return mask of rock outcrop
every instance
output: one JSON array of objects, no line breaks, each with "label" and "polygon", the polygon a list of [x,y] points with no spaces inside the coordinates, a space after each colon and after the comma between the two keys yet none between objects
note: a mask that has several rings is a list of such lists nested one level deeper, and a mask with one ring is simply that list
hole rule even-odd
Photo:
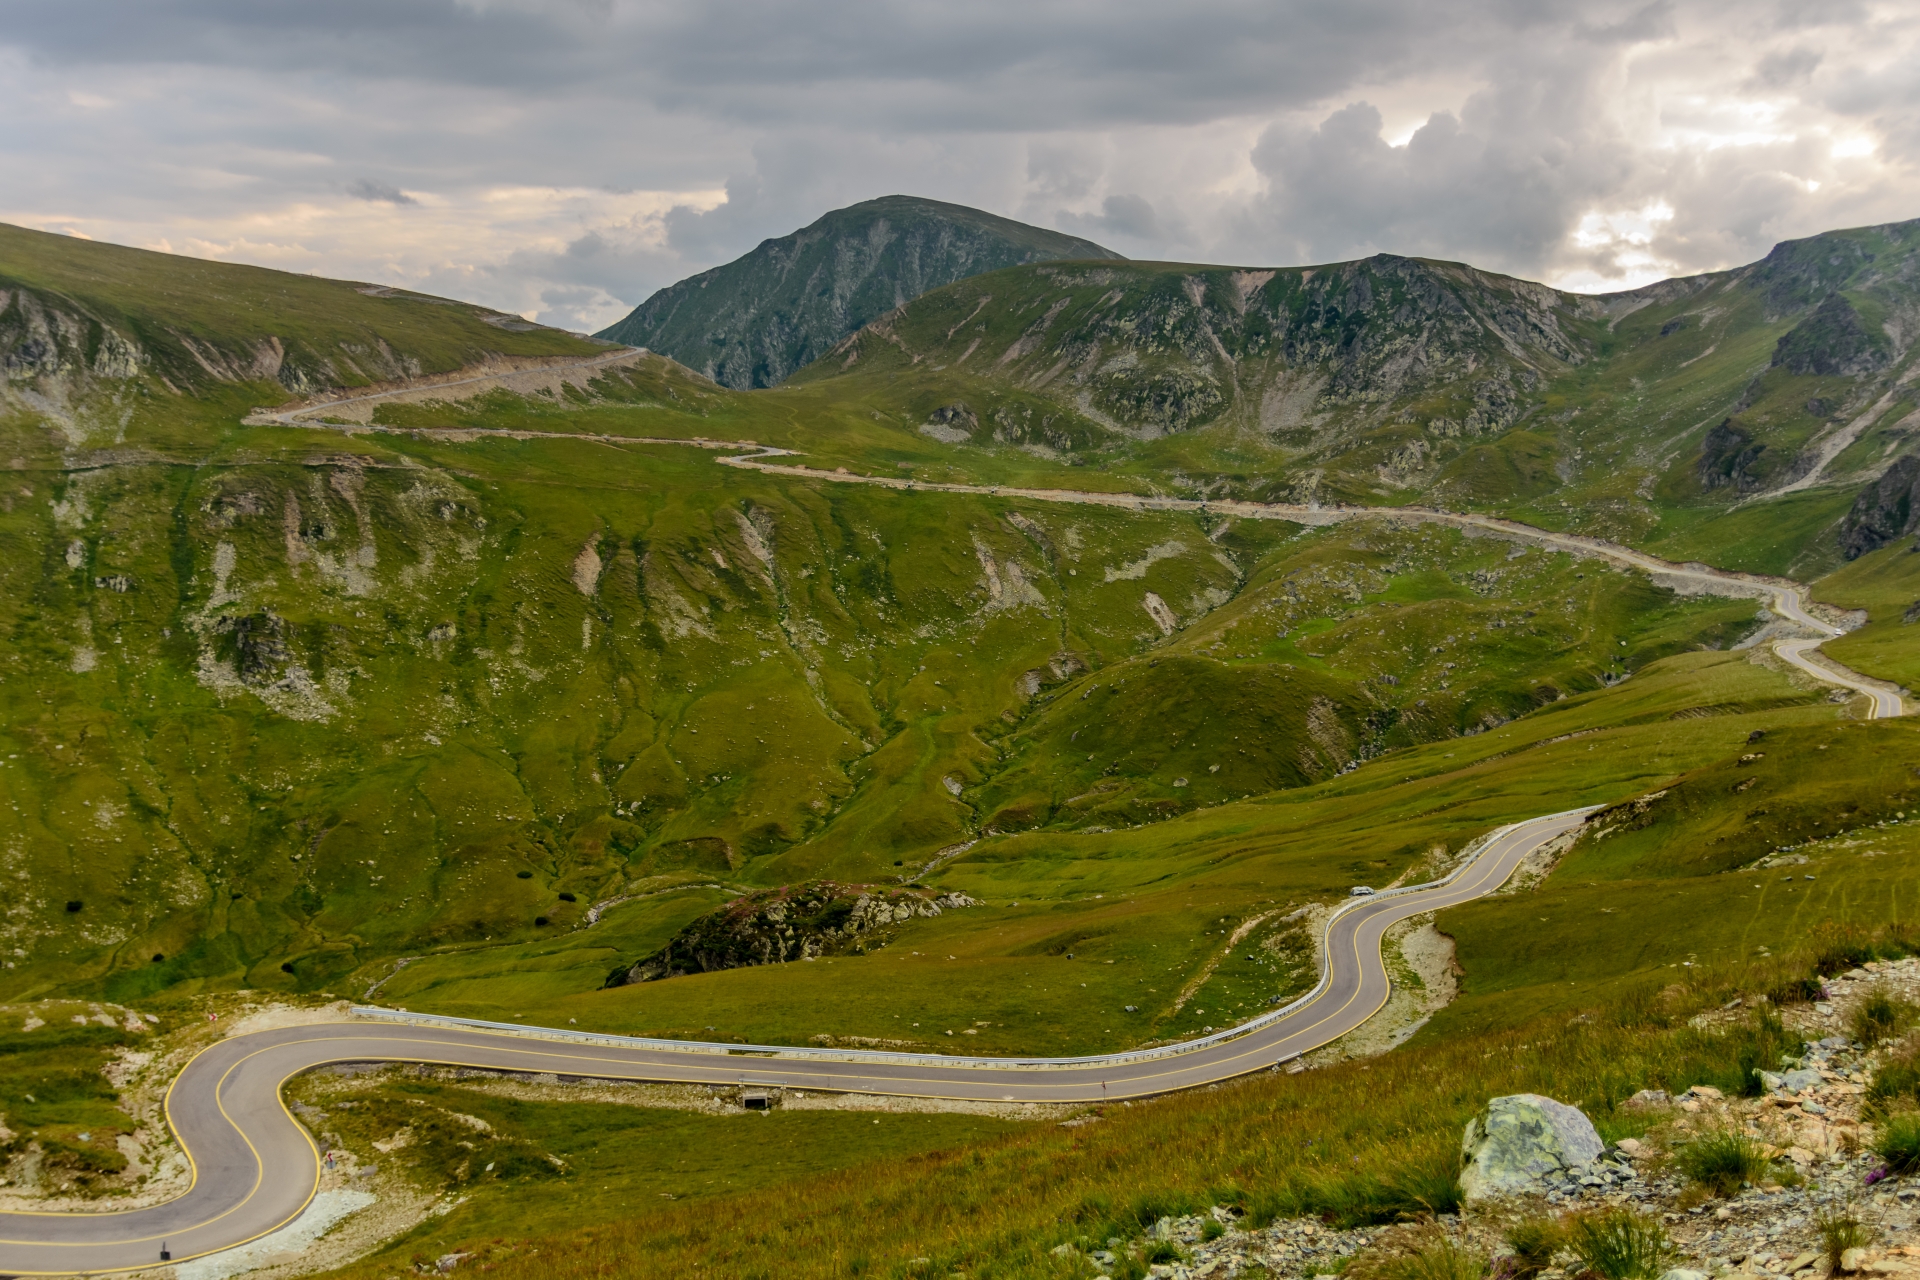
[{"label": "rock outcrop", "polygon": [[1829,295],[1808,317],[1779,339],[1771,364],[1775,367],[1784,367],[1792,374],[1825,376],[1855,376],[1881,369],[1890,361],[1889,345],[1884,335],[1869,331],[1855,307],[1839,292]]},{"label": "rock outcrop", "polygon": [[1920,513],[1920,456],[1909,454],[1898,459],[1873,483],[1861,490],[1840,525],[1838,535],[1839,548],[1849,561],[1915,531],[1916,515]]},{"label": "rock outcrop", "polygon": [[1710,430],[1703,439],[1701,453],[1696,472],[1701,488],[1708,490],[1730,488],[1738,492],[1747,492],[1758,488],[1761,482],[1751,470],[1766,448],[1765,443],[1756,443],[1751,434],[1728,419]]},{"label": "rock outcrop", "polygon": [[1605,1146],[1590,1120],[1580,1110],[1540,1095],[1520,1094],[1491,1099],[1485,1112],[1468,1123],[1462,1146],[1464,1169],[1460,1181],[1468,1201],[1540,1189],[1548,1177],[1592,1163],[1604,1154]]},{"label": "rock outcrop", "polygon": [[608,987],[731,968],[810,960],[826,955],[864,952],[887,943],[892,927],[914,919],[937,917],[947,910],[978,905],[960,892],[937,895],[927,891],[814,881],[746,895],[686,926],[658,951],[609,975]]}]

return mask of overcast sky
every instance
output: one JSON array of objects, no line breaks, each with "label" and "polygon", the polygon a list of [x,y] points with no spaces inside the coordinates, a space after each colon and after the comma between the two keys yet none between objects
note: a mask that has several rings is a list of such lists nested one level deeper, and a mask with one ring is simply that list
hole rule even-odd
[{"label": "overcast sky", "polygon": [[1581,290],[1601,290],[1754,260],[1781,238],[1920,214],[1920,0],[1632,0],[813,0],[0,0],[0,221],[183,253],[408,286],[484,302],[569,328],[604,327],[656,289],[857,200],[892,193],[925,194],[1091,237],[1129,256],[1260,265],[1334,261],[1384,251],[1457,259]]}]

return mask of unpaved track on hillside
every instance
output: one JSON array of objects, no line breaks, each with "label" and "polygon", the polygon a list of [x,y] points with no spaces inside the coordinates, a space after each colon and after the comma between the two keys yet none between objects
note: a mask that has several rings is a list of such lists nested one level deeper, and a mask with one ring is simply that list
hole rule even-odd
[{"label": "unpaved track on hillside", "polygon": [[[584,1078],[786,1088],[991,1101],[1086,1102],[1142,1097],[1209,1084],[1278,1065],[1332,1041],[1365,1022],[1384,1005],[1392,988],[1380,954],[1381,937],[1399,920],[1476,899],[1498,888],[1529,853],[1581,824],[1587,809],[1535,818],[1497,831],[1480,854],[1443,882],[1345,903],[1327,925],[1326,966],[1318,986],[1299,1002],[1228,1031],[1162,1049],[1071,1059],[983,1059],[774,1046],[743,1046],[586,1035],[561,1029],[503,1027],[365,1008],[352,1021],[236,1035],[204,1051],[184,1068],[167,1095],[167,1119],[194,1166],[191,1189],[166,1205],[116,1213],[0,1213],[0,1271],[16,1275],[136,1270],[156,1264],[165,1245],[175,1261],[219,1251],[266,1235],[300,1215],[319,1186],[319,1150],[279,1097],[286,1079],[315,1067],[342,1062],[413,1062]],[[1153,511],[1190,511],[1318,525],[1363,518],[1450,525],[1613,561],[1688,589],[1766,599],[1774,613],[1814,634],[1775,643],[1780,657],[1817,679],[1869,695],[1875,719],[1905,712],[1899,693],[1810,652],[1840,629],[1807,613],[1803,588],[1796,583],[1668,562],[1621,546],[1476,515],[1406,508],[1330,508],[920,482],[823,471],[767,461],[785,450],[704,440],[667,441],[593,435],[574,437],[602,442],[755,449],[753,454],[718,459],[729,465],[812,480]],[[564,436],[558,433],[336,427],[290,420],[282,425],[413,434],[447,439]]]},{"label": "unpaved track on hillside", "polygon": [[970,1059],[931,1055],[694,1043],[585,1035],[555,1028],[505,1028],[378,1010],[358,1010],[354,1021],[255,1032],[220,1041],[192,1060],[175,1081],[166,1099],[167,1119],[193,1164],[193,1184],[183,1196],[160,1206],[117,1213],[0,1213],[0,1271],[16,1275],[133,1270],[157,1264],[163,1244],[176,1262],[254,1240],[297,1218],[316,1192],[320,1175],[319,1150],[283,1104],[279,1090],[290,1077],[323,1065],[350,1062],[412,1062],[593,1079],[678,1082],[993,1101],[1069,1103],[1137,1098],[1204,1085],[1275,1066],[1337,1039],[1383,1007],[1392,989],[1379,950],[1385,930],[1404,918],[1470,901],[1499,888],[1528,853],[1580,824],[1588,810],[1539,817],[1495,832],[1481,853],[1441,883],[1351,901],[1328,922],[1323,979],[1307,998],[1239,1028],[1162,1049],[1069,1059]]}]

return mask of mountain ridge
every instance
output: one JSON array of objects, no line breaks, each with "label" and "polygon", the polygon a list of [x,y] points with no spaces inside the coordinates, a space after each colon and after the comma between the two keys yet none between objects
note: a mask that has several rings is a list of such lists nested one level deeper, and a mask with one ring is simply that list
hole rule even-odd
[{"label": "mountain ridge", "polygon": [[1911,334],[1920,330],[1920,220],[1829,232],[1779,245],[1759,262],[1606,295],[1583,295],[1453,262],[1388,254],[1316,267],[1258,268],[1167,263],[1038,264],[983,274],[928,293],[850,335],[790,385],[835,386],[954,452],[1024,449],[1075,463],[1164,474],[1176,465],[1190,490],[1232,488],[1237,496],[1374,503],[1417,500],[1525,508],[1534,522],[1598,521],[1586,530],[1633,542],[1684,510],[1728,515],[1755,497],[1793,499],[1829,554],[1838,501],[1882,473],[1916,430]]}]

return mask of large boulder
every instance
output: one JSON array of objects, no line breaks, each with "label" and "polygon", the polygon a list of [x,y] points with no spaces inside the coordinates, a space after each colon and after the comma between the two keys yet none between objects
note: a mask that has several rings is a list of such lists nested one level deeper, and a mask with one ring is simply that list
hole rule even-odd
[{"label": "large boulder", "polygon": [[1486,1111],[1469,1123],[1464,1134],[1462,1188],[1468,1201],[1538,1189],[1549,1176],[1588,1164],[1603,1154],[1605,1146],[1589,1119],[1577,1109],[1541,1095],[1523,1094],[1490,1099]]}]

